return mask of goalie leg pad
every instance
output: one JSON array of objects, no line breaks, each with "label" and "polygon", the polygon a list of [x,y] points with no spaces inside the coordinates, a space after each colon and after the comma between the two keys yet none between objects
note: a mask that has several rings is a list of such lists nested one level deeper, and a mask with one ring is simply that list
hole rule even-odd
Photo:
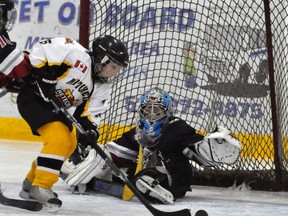
[{"label": "goalie leg pad", "polygon": [[[95,149],[91,149],[89,152],[88,156],[79,164],[76,167],[67,177],[64,182],[66,185],[71,186],[76,186],[79,184],[86,184],[94,177],[95,177],[107,180],[111,180],[112,178],[112,173],[111,169],[107,163],[106,165],[106,161],[102,159],[100,155],[98,154],[97,153]],[[104,148],[105,153],[110,157],[110,153],[105,149]]]},{"label": "goalie leg pad", "polygon": [[65,160],[62,166],[60,171],[63,173],[68,175],[73,172],[73,170],[77,169],[76,168],[76,165],[71,161],[68,159],[66,160]]},{"label": "goalie leg pad", "polygon": [[[137,188],[145,197],[148,200],[155,203],[168,204],[173,204],[174,202],[174,198],[172,193],[168,190],[161,186],[155,175],[158,175],[159,172],[155,170],[149,168],[142,171],[135,176],[135,180],[134,181],[135,185]],[[162,175],[161,172],[160,175]]]}]

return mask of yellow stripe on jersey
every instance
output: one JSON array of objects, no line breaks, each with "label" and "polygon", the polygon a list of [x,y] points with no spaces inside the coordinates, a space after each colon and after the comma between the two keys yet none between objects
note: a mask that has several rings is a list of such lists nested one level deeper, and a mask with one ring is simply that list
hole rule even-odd
[{"label": "yellow stripe on jersey", "polygon": [[68,74],[69,73],[72,66],[69,62],[66,61],[62,62],[68,66],[68,68],[62,75],[57,78],[57,80],[60,80],[65,78]]},{"label": "yellow stripe on jersey", "polygon": [[90,106],[91,99],[90,98],[86,101],[83,112],[81,115],[81,117],[87,117],[92,123],[93,121],[91,115],[92,114],[88,114],[89,104]]},{"label": "yellow stripe on jersey", "polygon": [[45,67],[45,66],[47,63],[47,59],[46,58],[42,60],[41,63],[40,63],[36,65],[31,65],[35,68],[39,68],[37,69],[44,67]]}]

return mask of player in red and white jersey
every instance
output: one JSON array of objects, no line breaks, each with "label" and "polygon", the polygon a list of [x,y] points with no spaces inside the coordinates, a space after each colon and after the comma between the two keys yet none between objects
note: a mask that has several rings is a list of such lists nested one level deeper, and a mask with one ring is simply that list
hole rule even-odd
[{"label": "player in red and white jersey", "polygon": [[[43,40],[35,44],[29,55],[29,59],[32,69],[28,79],[26,79],[26,84],[19,92],[17,99],[17,103],[19,112],[29,125],[34,135],[40,135],[43,139],[44,145],[38,157],[32,164],[32,166],[23,183],[23,189],[20,193],[21,198],[31,198],[37,201],[46,203],[53,205],[51,211],[57,210],[62,203],[52,190],[52,186],[58,181],[60,170],[64,161],[73,153],[77,145],[76,135],[72,132],[72,125],[66,118],[56,111],[50,101],[52,99],[66,108],[75,107],[74,116],[88,133],[89,137],[93,137],[95,141],[99,137],[98,126],[100,122],[101,114],[107,110],[110,93],[110,87],[111,81],[115,80],[120,74],[122,67],[127,67],[129,58],[126,46],[119,40],[111,36],[107,35],[96,38],[92,44],[92,50],[88,51],[77,42],[70,38],[55,38],[47,40]],[[78,139],[86,139],[86,136],[79,136]]]},{"label": "player in red and white jersey", "polygon": [[28,75],[31,68],[27,55],[18,49],[16,47],[16,42],[12,42],[9,37],[8,33],[13,27],[15,22],[16,16],[16,11],[14,7],[14,2],[11,0],[0,0],[0,87],[5,88],[9,91],[17,91],[18,85],[23,84],[17,79],[25,77]]}]

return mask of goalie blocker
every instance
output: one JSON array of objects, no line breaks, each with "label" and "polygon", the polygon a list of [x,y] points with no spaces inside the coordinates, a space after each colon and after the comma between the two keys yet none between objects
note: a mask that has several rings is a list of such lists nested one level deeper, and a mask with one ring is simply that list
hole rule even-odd
[{"label": "goalie blocker", "polygon": [[[143,158],[143,170],[140,172],[131,180],[140,192],[144,195],[146,199],[153,203],[172,204],[176,199],[185,195],[187,189],[175,187],[175,178],[171,177],[176,171],[172,169],[175,164],[170,165],[160,151],[151,151],[147,148],[144,148]],[[206,135],[201,141],[194,143],[188,145],[182,152],[185,156],[203,166],[215,166],[219,164],[233,164],[237,159],[241,151],[241,142],[232,136],[231,136],[230,131],[223,127],[219,126],[215,131]],[[79,184],[86,184],[94,177],[111,181],[113,173],[110,168],[100,156],[92,149],[84,160],[73,169],[72,173],[66,178],[65,183],[69,186],[75,187]],[[109,150],[109,144],[107,144],[108,148],[104,148],[107,155],[111,156]],[[179,163],[176,167],[181,165],[182,161],[173,160],[173,163]]]}]

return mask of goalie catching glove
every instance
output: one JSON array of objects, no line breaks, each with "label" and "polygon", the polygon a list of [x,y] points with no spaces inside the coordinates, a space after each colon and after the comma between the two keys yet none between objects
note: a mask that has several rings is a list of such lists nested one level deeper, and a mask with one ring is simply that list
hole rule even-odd
[{"label": "goalie catching glove", "polygon": [[242,149],[242,145],[240,141],[231,135],[231,132],[227,129],[221,126],[218,126],[215,131],[206,135],[202,141],[192,144],[188,147],[183,150],[183,154],[192,159],[194,155],[195,157],[202,165],[207,166],[214,166],[220,164],[233,164],[238,158]]}]

